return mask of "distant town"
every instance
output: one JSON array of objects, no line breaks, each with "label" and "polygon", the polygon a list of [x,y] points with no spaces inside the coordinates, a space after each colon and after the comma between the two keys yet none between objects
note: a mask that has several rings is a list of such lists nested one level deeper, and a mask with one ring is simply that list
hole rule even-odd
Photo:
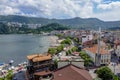
[{"label": "distant town", "polygon": [[27,68],[27,78],[31,80],[46,80],[44,79],[53,80],[119,80],[120,78],[120,63],[119,65],[120,59],[119,48],[120,44],[119,31],[114,32],[110,31],[102,31],[101,28],[97,31],[93,30],[71,30],[57,31],[53,31],[49,34],[54,35],[55,35],[59,38],[53,38],[56,40],[52,40],[54,44],[52,44],[50,48],[49,47],[48,52],[43,55],[39,54],[28,55],[27,57],[29,65]]},{"label": "distant town", "polygon": [[[0,67],[1,70],[0,75],[0,80],[19,80],[21,77],[21,80],[120,80],[120,32],[118,31],[105,31],[100,28],[97,30],[66,30],[52,31],[48,34],[46,34],[52,37],[50,38],[52,45],[51,43],[50,47],[46,53],[34,53],[31,55],[26,56],[26,57],[28,61],[18,65],[18,66],[15,67],[11,64],[15,61],[10,61],[10,63],[8,64],[1,64]],[[12,24],[8,23],[10,24],[8,25],[14,25]]]}]

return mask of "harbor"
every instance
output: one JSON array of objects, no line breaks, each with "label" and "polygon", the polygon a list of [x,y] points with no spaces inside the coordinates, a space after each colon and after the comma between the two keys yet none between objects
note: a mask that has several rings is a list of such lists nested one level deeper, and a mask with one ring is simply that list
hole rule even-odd
[{"label": "harbor", "polygon": [[[3,39],[6,39],[6,38],[10,39],[12,41],[8,42],[6,40],[4,40],[5,42],[9,43],[14,41],[19,40],[19,42],[24,40],[17,39],[21,37],[26,37],[27,36],[28,38],[25,38],[25,41],[27,39],[30,42],[33,41],[33,43],[34,45],[31,46],[37,47],[32,49],[32,50],[30,50],[32,52],[28,53],[26,52],[26,54],[24,54],[24,56],[20,57],[19,56],[24,53],[18,51],[19,53],[15,53],[16,56],[13,55],[13,56],[7,56],[7,57],[12,57],[7,59],[7,58],[5,58],[6,60],[2,60],[2,58],[1,58],[1,61],[2,63],[0,63],[0,78],[3,78],[9,74],[9,71],[11,71],[12,70],[12,74],[17,74],[14,76],[13,80],[16,79],[16,76],[18,78],[18,75],[20,77],[20,74],[17,73],[20,73],[21,72],[25,74],[26,68],[28,62],[27,62],[26,57],[28,55],[31,53],[32,55],[33,53],[43,53],[44,54],[45,52],[47,52],[49,46],[51,46],[51,44],[55,44],[58,38],[56,36],[41,36],[41,35],[18,35],[18,36],[17,35],[5,35],[8,36],[8,37],[5,38],[5,37],[2,36],[1,34],[1,37],[3,41]],[[21,44],[19,43],[17,44],[17,41],[15,47],[18,46],[19,48],[23,46],[19,46],[22,45],[24,42],[22,42]],[[15,39],[9,38],[11,36]],[[9,44],[9,45],[13,46],[13,44]],[[12,51],[8,47],[9,51]],[[21,78],[23,78],[22,76],[23,74],[21,75]],[[29,39],[33,39],[30,41]],[[42,43],[41,43],[41,40],[42,40]],[[5,43],[3,47],[5,46]],[[8,53],[5,53],[5,54],[8,54]],[[37,39],[36,37],[38,37]],[[40,36],[41,38],[39,38]],[[1,44],[2,42],[0,42]],[[18,44],[20,44],[20,45],[18,45]],[[33,51],[33,49],[35,50]],[[16,57],[18,55],[18,57]],[[32,44],[32,43],[29,43]],[[27,45],[27,46],[30,47]],[[10,54],[11,52],[9,53]],[[20,79],[23,80],[23,79]],[[36,45],[36,44],[38,44]],[[4,50],[3,51],[4,52]],[[1,57],[3,57],[1,56]],[[19,60],[19,59],[21,59]],[[25,77],[24,78],[25,79]],[[3,38],[2,37],[3,37]],[[39,43],[40,42],[40,43]],[[2,46],[2,45],[1,46]],[[8,46],[8,45],[7,45]],[[24,46],[24,45],[23,45]],[[25,45],[26,46],[26,45]],[[35,46],[34,45],[35,45]],[[14,47],[13,47],[14,48]],[[7,49],[7,48],[6,49]],[[29,50],[29,49],[28,49]],[[6,51],[5,51],[6,52]],[[14,56],[14,57],[13,56]],[[24,57],[24,58],[23,58]],[[25,75],[24,75],[25,76]]]}]

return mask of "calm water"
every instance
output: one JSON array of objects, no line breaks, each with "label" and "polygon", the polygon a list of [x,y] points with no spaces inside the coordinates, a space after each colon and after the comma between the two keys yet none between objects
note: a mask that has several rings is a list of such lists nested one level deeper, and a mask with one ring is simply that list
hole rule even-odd
[{"label": "calm water", "polygon": [[47,51],[50,44],[49,37],[49,36],[32,35],[28,35],[24,34],[25,35],[21,35],[15,34],[17,35],[0,35],[0,62],[4,62],[6,63],[10,62],[8,61],[12,59],[16,62],[13,63],[16,64],[26,61],[26,56],[30,54],[37,53],[42,53]]}]

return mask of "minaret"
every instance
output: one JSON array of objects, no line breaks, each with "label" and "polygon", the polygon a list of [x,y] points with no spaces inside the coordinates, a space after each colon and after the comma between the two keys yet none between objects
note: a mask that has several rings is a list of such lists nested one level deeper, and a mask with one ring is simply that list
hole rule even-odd
[{"label": "minaret", "polygon": [[101,28],[99,28],[98,35],[98,41],[97,39],[98,43],[98,46],[96,56],[95,64],[96,66],[100,66],[101,60],[101,55],[100,51],[101,45],[100,45],[101,33]]}]

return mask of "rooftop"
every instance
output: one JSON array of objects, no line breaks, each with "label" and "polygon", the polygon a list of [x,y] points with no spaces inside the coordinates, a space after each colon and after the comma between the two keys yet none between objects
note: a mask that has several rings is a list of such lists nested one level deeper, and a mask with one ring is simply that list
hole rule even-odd
[{"label": "rooftop", "polygon": [[65,61],[69,60],[72,61],[81,61],[79,62],[84,61],[80,56],[60,56],[59,62],[60,61]]},{"label": "rooftop", "polygon": [[54,72],[54,79],[52,80],[92,80],[92,78],[87,70],[79,68],[75,66],[70,64],[70,65],[65,66],[59,69]]},{"label": "rooftop", "polygon": [[[91,52],[94,54],[96,54],[98,50],[98,45],[92,45],[94,46],[84,48],[84,50],[90,51]],[[100,50],[100,54],[109,54],[109,53],[108,49],[105,49],[105,47],[101,47]]]},{"label": "rooftop", "polygon": [[35,62],[41,61],[48,60],[52,59],[51,55],[47,55],[37,54],[32,54],[34,55],[29,55],[27,56],[28,60],[33,60],[31,61]]}]

